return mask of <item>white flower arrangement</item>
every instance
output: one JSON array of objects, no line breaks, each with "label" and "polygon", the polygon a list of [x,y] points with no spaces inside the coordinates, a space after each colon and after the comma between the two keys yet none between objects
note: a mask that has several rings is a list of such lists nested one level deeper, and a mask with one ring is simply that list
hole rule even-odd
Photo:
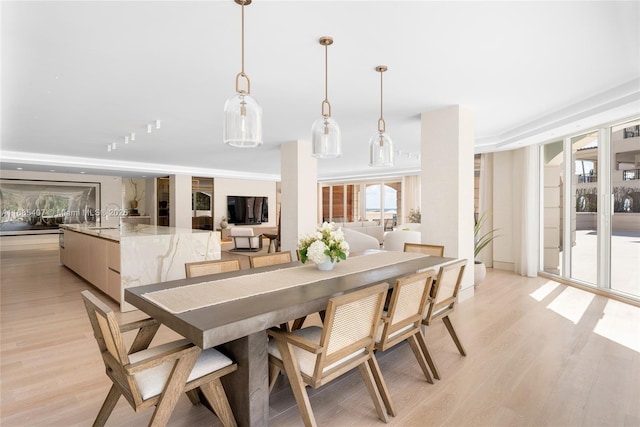
[{"label": "white flower arrangement", "polygon": [[349,246],[345,239],[341,228],[335,229],[334,223],[329,223],[325,222],[318,227],[316,232],[306,236],[299,241],[298,246],[300,255],[300,259],[304,264],[309,259],[318,265],[329,260],[332,262],[338,262],[341,260],[346,260],[349,254]]}]

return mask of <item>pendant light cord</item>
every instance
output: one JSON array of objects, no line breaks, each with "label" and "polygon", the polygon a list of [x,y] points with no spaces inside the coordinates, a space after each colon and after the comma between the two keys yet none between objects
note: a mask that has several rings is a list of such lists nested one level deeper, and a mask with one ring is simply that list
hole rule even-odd
[{"label": "pendant light cord", "polygon": [[329,102],[328,101],[328,46],[325,46],[325,101]]},{"label": "pendant light cord", "polygon": [[330,103],[328,99],[328,44],[324,44],[325,50],[325,99],[323,100],[321,110],[323,117],[327,118],[331,116],[331,107]]},{"label": "pendant light cord", "polygon": [[245,3],[243,0],[241,7],[242,11],[241,16],[242,16],[241,21],[242,19],[241,29],[242,33],[241,40],[241,75],[245,75],[244,49],[245,47],[245,24],[244,26],[245,20],[245,14],[244,16],[245,8]]},{"label": "pendant light cord", "polygon": [[383,116],[383,72],[381,69],[380,72],[380,117],[378,121],[378,130],[380,133],[384,133],[386,129],[386,125]]},{"label": "pendant light cord", "polygon": [[[245,47],[245,5],[246,1],[242,0],[240,4],[242,9],[241,18],[241,72],[237,74],[236,79],[236,92],[250,94],[250,81],[249,77],[245,73],[245,63],[244,59]],[[240,79],[243,78],[246,80],[246,84],[247,90],[240,90]]]}]

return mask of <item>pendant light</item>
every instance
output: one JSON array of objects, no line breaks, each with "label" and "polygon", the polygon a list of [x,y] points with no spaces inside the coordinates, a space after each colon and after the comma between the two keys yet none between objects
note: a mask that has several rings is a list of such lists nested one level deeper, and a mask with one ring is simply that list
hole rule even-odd
[{"label": "pendant light", "polygon": [[336,158],[341,156],[340,130],[336,121],[331,118],[331,106],[328,99],[328,46],[333,44],[333,37],[325,36],[319,39],[319,44],[325,47],[325,98],[322,103],[321,109],[322,117],[315,122],[312,127],[312,156],[319,158]]},{"label": "pendant light", "polygon": [[255,99],[250,94],[250,82],[249,77],[245,74],[244,63],[244,7],[251,4],[251,0],[233,0],[242,6],[242,67],[241,72],[236,75],[236,93],[226,101],[224,109],[223,139],[226,144],[236,147],[250,148],[259,146],[263,143],[262,138],[262,109]]},{"label": "pendant light", "polygon": [[375,68],[376,71],[380,73],[380,117],[378,120],[378,133],[373,136],[369,142],[369,147],[370,155],[369,166],[378,167],[393,166],[393,143],[386,131],[386,125],[383,116],[383,74],[388,69],[386,65],[380,65]]}]

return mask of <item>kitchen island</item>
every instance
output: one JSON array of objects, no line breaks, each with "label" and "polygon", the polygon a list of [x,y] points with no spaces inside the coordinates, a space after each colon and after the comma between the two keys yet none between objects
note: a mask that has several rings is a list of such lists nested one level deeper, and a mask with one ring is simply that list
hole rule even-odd
[{"label": "kitchen island", "polygon": [[64,224],[59,227],[64,230],[60,242],[60,262],[92,284],[119,303],[122,311],[130,311],[136,308],[124,301],[124,288],[185,278],[184,264],[188,262],[221,259],[221,249],[219,232],[139,224],[122,223],[119,227],[90,224]]}]

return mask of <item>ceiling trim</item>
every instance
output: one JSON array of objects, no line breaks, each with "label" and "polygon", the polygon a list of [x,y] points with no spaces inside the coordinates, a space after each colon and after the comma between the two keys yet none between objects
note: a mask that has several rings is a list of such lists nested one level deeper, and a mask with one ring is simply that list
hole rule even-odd
[{"label": "ceiling trim", "polygon": [[11,163],[28,165],[58,167],[66,167],[75,168],[93,173],[97,170],[111,171],[113,175],[127,173],[147,174],[157,176],[170,175],[174,174],[179,175],[256,180],[265,181],[280,181],[280,175],[248,172],[241,172],[230,170],[187,167],[174,165],[130,162],[120,161],[107,161],[100,159],[51,155],[10,151],[0,151],[0,158],[3,164]]},{"label": "ceiling trim", "polygon": [[476,138],[476,151],[481,152],[501,151],[518,148],[522,146],[540,143],[555,137],[561,137],[576,131],[580,131],[625,117],[632,116],[640,113],[640,79],[635,79],[605,92],[595,95],[575,104],[540,117],[496,136]]}]

